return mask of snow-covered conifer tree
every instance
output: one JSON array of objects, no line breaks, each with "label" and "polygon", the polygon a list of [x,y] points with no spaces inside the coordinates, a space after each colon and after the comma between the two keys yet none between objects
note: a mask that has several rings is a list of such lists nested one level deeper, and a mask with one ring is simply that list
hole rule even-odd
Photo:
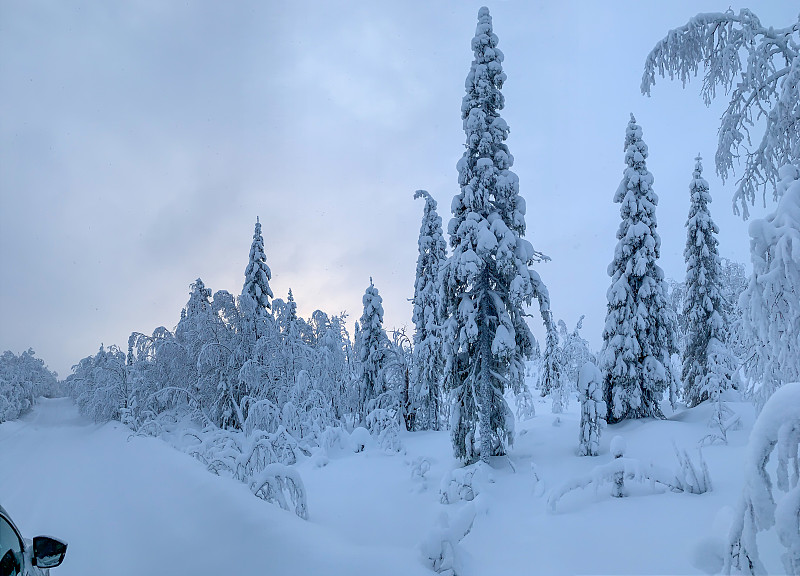
[{"label": "snow-covered conifer tree", "polygon": [[442,221],[436,210],[437,204],[428,192],[418,189],[413,198],[425,198],[425,205],[418,243],[418,253],[412,320],[415,324],[412,381],[412,405],[416,413],[415,421],[418,428],[439,430],[440,390],[444,367],[444,360],[441,336],[444,314],[440,286],[439,273],[441,265],[446,260],[446,245],[442,232]]},{"label": "snow-covered conifer tree", "polygon": [[257,217],[248,263],[245,272],[245,280],[242,291],[242,295],[249,295],[254,301],[256,305],[256,313],[264,316],[271,307],[269,299],[274,297],[269,284],[271,277],[271,272],[266,263],[266,257],[264,251],[264,243],[261,231],[261,225]]},{"label": "snow-covered conifer tree", "polygon": [[604,394],[609,411],[608,422],[614,422],[628,418],[663,417],[659,402],[673,380],[670,355],[676,350],[675,317],[670,315],[663,272],[656,262],[660,252],[660,238],[656,231],[656,208],[658,199],[652,187],[653,177],[646,167],[647,147],[642,138],[642,130],[631,113],[625,140],[625,159],[627,166],[613,201],[621,204],[621,223],[617,233],[618,240],[613,261],[607,269],[612,281],[607,293],[608,303],[601,363],[605,373]]},{"label": "snow-covered conifer tree", "polygon": [[554,329],[550,313],[548,293],[538,274],[528,267],[542,257],[525,238],[525,201],[519,194],[518,178],[510,169],[514,161],[505,142],[510,129],[498,112],[505,106],[501,89],[506,77],[502,68],[503,54],[497,47],[499,38],[493,33],[490,12],[484,7],[479,10],[476,33],[471,43],[474,59],[465,83],[466,91],[461,108],[467,148],[458,164],[460,192],[452,201],[453,216],[448,227],[452,254],[442,269],[443,293],[448,318],[444,332],[447,386],[452,392],[454,404],[451,415],[451,435],[455,456],[466,462],[504,454],[513,437],[513,416],[502,395],[507,385],[518,391],[523,386],[524,360],[533,351],[533,337],[524,319],[523,307],[536,297],[548,328]]},{"label": "snow-covered conifer tree", "polygon": [[592,362],[586,362],[580,370],[578,377],[578,388],[581,404],[581,415],[579,439],[579,455],[598,456],[601,431],[606,425],[605,417],[607,410],[603,397],[603,375]]},{"label": "snow-covered conifer tree", "polygon": [[708,204],[711,200],[708,183],[702,176],[702,161],[698,155],[690,188],[690,209],[686,224],[687,237],[684,255],[687,267],[683,308],[683,315],[687,322],[687,334],[683,360],[682,375],[684,386],[684,397],[688,406],[693,407],[711,397],[716,398],[725,389],[730,387],[732,375],[735,370],[734,360],[727,347],[727,333],[725,303],[722,297],[719,283],[720,261],[718,254],[716,236],[718,229],[711,217]]},{"label": "snow-covered conifer tree", "polygon": [[754,220],[749,228],[753,273],[748,286],[741,297],[740,304],[744,312],[742,326],[745,342],[751,357],[745,364],[745,371],[754,386],[751,391],[759,409],[777,388],[786,383],[800,381],[800,168],[787,164],[780,170],[781,180],[778,185],[780,198],[775,212],[762,219]]},{"label": "snow-covered conifer tree", "polygon": [[370,285],[366,290],[362,299],[363,305],[363,313],[360,319],[360,330],[357,342],[357,354],[360,367],[360,376],[356,411],[361,421],[365,423],[368,413],[368,404],[382,392],[381,373],[386,357],[389,341],[383,326],[383,313],[382,300],[370,277]]},{"label": "snow-covered conifer tree", "polygon": [[546,336],[545,348],[541,358],[542,364],[538,386],[543,396],[550,395],[552,399],[552,412],[558,414],[563,412],[565,387],[564,374],[562,370],[563,360],[559,343],[559,336],[554,324],[551,313],[548,311],[545,317],[549,319],[544,322],[554,327],[548,330]]},{"label": "snow-covered conifer tree", "polygon": [[[234,341],[227,364],[236,372],[235,378],[229,379],[226,388],[239,427],[244,427],[248,417],[249,405],[269,388],[276,388],[267,374],[271,360],[269,352],[272,348],[277,335],[274,319],[270,313],[273,294],[269,284],[271,273],[266,261],[260,222],[257,218],[245,274],[245,281],[236,308],[236,318],[234,322]],[[268,391],[274,399],[277,391],[273,389]],[[287,384],[285,379],[282,384]]]}]

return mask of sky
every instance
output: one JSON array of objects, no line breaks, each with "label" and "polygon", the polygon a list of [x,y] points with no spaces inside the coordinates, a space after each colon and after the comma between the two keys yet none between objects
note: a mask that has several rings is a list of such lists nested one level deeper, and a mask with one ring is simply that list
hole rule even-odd
[{"label": "sky", "polygon": [[[456,164],[465,146],[460,110],[480,1],[351,1],[131,2],[11,0],[0,6],[0,350],[33,350],[61,377],[102,344],[125,347],[129,333],[176,327],[192,282],[199,277],[213,290],[241,291],[256,217],[260,217],[275,296],[285,298],[290,287],[303,317],[318,309],[334,314],[347,311],[350,329],[362,312],[361,298],[372,277],[384,301],[386,328],[409,328],[422,201],[412,199],[415,189],[426,189],[437,199],[446,230],[452,197],[458,193]],[[699,95],[700,84],[659,79],[648,99],[639,90],[645,57],[666,32],[699,12],[724,11],[730,4],[716,0],[656,2],[534,2],[507,0],[489,4],[506,71],[504,118],[512,130],[507,142],[527,205],[527,238],[552,261],[535,266],[549,288],[554,315],[571,326],[584,314],[583,334],[596,349],[600,347],[620,207],[611,201],[623,174],[625,127],[634,112],[650,152],[647,165],[654,176],[662,256],[659,262],[667,277],[683,280],[688,188],[697,153],[702,154],[723,256],[749,264],[747,224],[731,212],[734,180],[723,183],[715,175],[716,130],[725,99],[705,107]],[[766,25],[787,26],[798,18],[793,2],[763,0],[746,4]],[[763,216],[772,206],[755,206],[753,217]],[[531,325],[542,336],[535,305]]]}]

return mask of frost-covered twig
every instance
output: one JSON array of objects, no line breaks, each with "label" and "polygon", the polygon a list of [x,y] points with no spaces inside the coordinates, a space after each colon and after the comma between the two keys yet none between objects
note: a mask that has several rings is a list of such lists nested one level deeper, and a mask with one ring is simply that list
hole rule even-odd
[{"label": "frost-covered twig", "polygon": [[679,465],[678,473],[676,474],[677,486],[684,492],[695,494],[702,494],[713,489],[707,464],[699,448],[698,447],[699,461],[696,465],[685,450],[680,450],[673,442],[673,445]]}]

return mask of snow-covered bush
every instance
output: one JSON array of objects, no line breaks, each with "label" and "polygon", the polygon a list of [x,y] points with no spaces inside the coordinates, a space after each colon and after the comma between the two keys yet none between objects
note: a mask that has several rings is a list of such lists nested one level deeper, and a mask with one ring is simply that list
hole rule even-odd
[{"label": "snow-covered bush", "polygon": [[611,442],[611,453],[614,459],[608,463],[595,467],[587,474],[568,481],[552,491],[548,498],[548,510],[555,513],[558,502],[569,492],[592,486],[596,493],[601,485],[611,485],[611,496],[620,498],[629,495],[626,480],[649,486],[654,489],[658,486],[677,492],[700,494],[711,489],[711,483],[706,464],[701,455],[699,464],[693,463],[685,453],[676,452],[680,466],[675,474],[651,463],[646,465],[641,461],[625,456],[626,444],[622,436],[615,436]]},{"label": "snow-covered bush", "polygon": [[421,456],[407,462],[411,468],[411,472],[410,474],[412,481],[416,483],[420,492],[427,490],[428,486],[428,480],[427,475],[431,467],[431,461],[427,458]]},{"label": "snow-covered bush", "polygon": [[606,425],[605,417],[607,410],[603,395],[603,375],[592,362],[586,362],[581,369],[578,378],[578,388],[581,405],[581,414],[579,440],[579,455],[598,456],[601,431]]},{"label": "snow-covered bush", "polygon": [[494,482],[489,466],[482,462],[477,463],[461,468],[456,468],[446,473],[442,478],[439,491],[441,504],[452,504],[459,501],[472,501],[481,491],[486,484]]},{"label": "snow-covered bush", "polygon": [[254,494],[285,509],[290,510],[287,498],[299,516],[307,518],[307,511],[305,491],[297,471],[290,466],[300,459],[312,455],[309,450],[301,446],[293,436],[282,426],[273,434],[258,430],[250,434],[235,430],[225,430],[211,426],[203,430],[185,430],[182,444],[192,439],[186,452],[203,462],[211,472],[233,478],[250,485]]},{"label": "snow-covered bush", "polygon": [[[800,576],[800,383],[790,383],[777,390],[764,405],[752,429],[746,452],[744,489],[736,509],[735,519],[729,533],[727,554],[725,560],[725,571],[728,575],[735,570],[745,574],[766,574],[767,570],[760,559],[757,538],[758,533],[774,527],[780,542],[785,549],[781,559],[787,574]],[[767,469],[772,458],[772,465],[776,466],[774,475]]]},{"label": "snow-covered bush", "polygon": [[374,441],[368,430],[363,427],[357,427],[350,433],[350,440],[353,451],[357,453],[362,452],[369,447],[373,446]]},{"label": "snow-covered bush", "polygon": [[383,449],[396,452],[402,451],[402,443],[399,436],[399,427],[396,417],[392,416],[387,409],[377,408],[369,413],[366,419],[366,427],[377,440],[378,445]]},{"label": "snow-covered bush", "polygon": [[472,503],[468,503],[451,519],[450,515],[444,510],[437,519],[436,526],[432,529],[420,545],[423,560],[433,571],[446,576],[457,576],[461,573],[462,567],[460,559],[461,553],[460,541],[471,531],[476,515],[476,509]]},{"label": "snow-covered bush", "polygon": [[335,449],[342,451],[349,449],[350,445],[350,437],[347,431],[341,427],[327,426],[320,435],[318,439],[318,444],[321,449],[328,453]]},{"label": "snow-covered bush", "polygon": [[307,499],[304,485],[296,469],[278,463],[274,463],[265,467],[255,479],[250,484],[251,491],[257,496],[269,502],[278,504],[283,509],[289,511],[291,502],[295,514],[304,519],[308,519]]}]

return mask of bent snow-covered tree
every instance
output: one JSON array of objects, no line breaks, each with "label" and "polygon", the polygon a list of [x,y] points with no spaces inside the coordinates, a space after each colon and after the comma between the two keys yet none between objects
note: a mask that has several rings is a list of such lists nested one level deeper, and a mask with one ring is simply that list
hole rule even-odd
[{"label": "bent snow-covered tree", "polygon": [[670,355],[677,350],[674,316],[670,314],[663,271],[656,263],[660,253],[660,238],[656,230],[657,221],[655,211],[658,199],[652,187],[653,177],[646,167],[647,147],[642,138],[642,130],[631,113],[625,140],[625,159],[627,167],[613,200],[621,204],[621,223],[617,233],[618,240],[613,261],[607,269],[612,281],[607,293],[608,303],[601,362],[605,374],[604,395],[608,408],[608,422],[616,422],[627,418],[663,417],[659,402],[673,380]]},{"label": "bent snow-covered tree", "polygon": [[[744,486],[728,536],[727,550],[724,559],[724,573],[759,574],[778,573],[777,562],[766,567],[761,558],[757,537],[759,532],[775,529],[778,539],[785,550],[781,555],[784,574],[800,576],[800,465],[800,383],[791,383],[779,390],[768,400],[753,427],[747,447],[744,472]],[[770,547],[771,552],[777,547]]]},{"label": "bent snow-covered tree", "polygon": [[719,231],[711,216],[708,205],[711,200],[708,183],[702,176],[702,162],[698,155],[690,188],[690,209],[686,224],[687,238],[684,254],[687,267],[684,298],[683,315],[687,322],[686,343],[683,356],[682,376],[684,384],[684,397],[689,407],[693,407],[710,398],[716,399],[723,390],[729,388],[735,367],[733,358],[728,349],[725,303],[720,288],[720,260],[718,255],[716,235]]},{"label": "bent snow-covered tree", "polygon": [[[796,23],[784,28],[764,27],[754,13],[744,8],[737,15],[730,9],[724,13],[701,13],[690,19],[686,25],[669,31],[647,57],[641,87],[643,93],[649,95],[657,74],[679,79],[685,84],[703,66],[702,98],[708,106],[720,87],[731,100],[721,118],[716,156],[717,173],[725,180],[734,170],[734,161],[744,157],[744,168],[733,199],[734,211],[748,218],[748,203],[754,204],[758,189],[765,196],[768,183],[773,186],[776,201],[778,197],[779,168],[786,163],[800,165],[800,14]],[[752,144],[750,130],[758,124],[765,127],[757,145]]]},{"label": "bent snow-covered tree", "polygon": [[748,285],[740,299],[740,305],[744,313],[742,323],[745,345],[750,355],[745,364],[745,372],[751,382],[751,393],[759,409],[775,390],[785,383],[800,381],[800,170],[787,164],[781,170],[781,180],[778,185],[781,197],[774,212],[763,219],[753,220],[749,228],[753,272]]},{"label": "bent snow-covered tree", "polygon": [[505,106],[501,89],[506,77],[502,69],[503,53],[497,48],[498,38],[493,32],[490,11],[484,7],[479,10],[476,33],[471,43],[474,59],[465,83],[466,89],[461,111],[466,138],[466,149],[458,165],[460,191],[451,202],[453,216],[448,225],[452,254],[442,269],[443,293],[448,319],[445,325],[446,381],[454,402],[451,417],[451,435],[455,456],[466,463],[504,454],[513,437],[513,416],[503,396],[506,387],[521,391],[524,374],[524,359],[532,353],[534,339],[524,319],[523,307],[537,297],[546,324],[553,330],[548,293],[538,274],[528,267],[542,257],[525,238],[525,201],[519,194],[518,178],[510,169],[514,161],[505,142],[510,129],[498,112]]},{"label": "bent snow-covered tree", "polygon": [[439,274],[442,263],[446,260],[446,245],[442,232],[442,221],[436,210],[438,204],[425,190],[418,190],[413,197],[426,199],[418,244],[418,254],[412,320],[415,324],[412,381],[412,405],[416,412],[415,420],[418,428],[439,430],[440,398],[440,389],[444,367],[441,334],[444,317],[443,304],[441,300]]}]

